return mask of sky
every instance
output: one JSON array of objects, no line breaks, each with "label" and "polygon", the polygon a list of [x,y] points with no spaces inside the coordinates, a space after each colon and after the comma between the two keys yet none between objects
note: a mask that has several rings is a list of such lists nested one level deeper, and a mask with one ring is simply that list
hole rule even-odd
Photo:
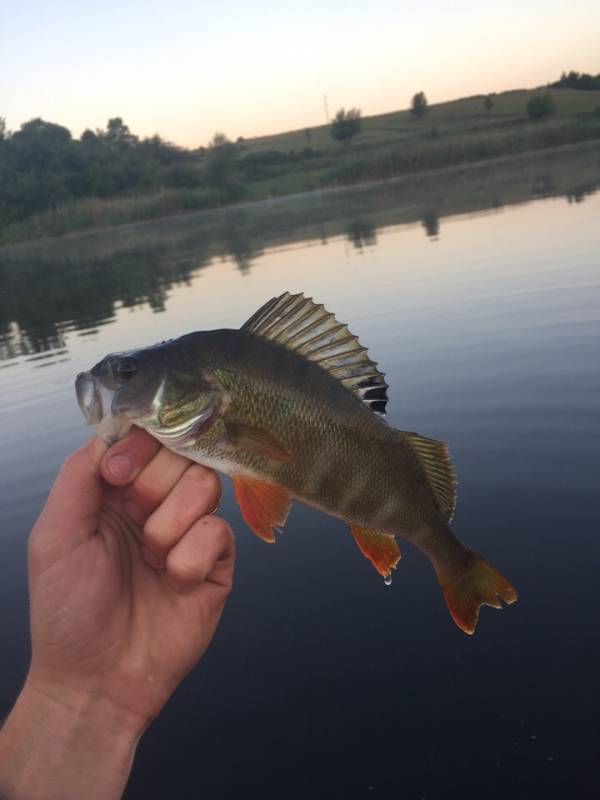
[{"label": "sky", "polygon": [[324,96],[331,114],[341,107],[360,107],[364,116],[407,108],[414,93],[423,89],[431,103],[474,94],[537,86],[558,78],[563,70],[600,73],[600,2],[596,0],[520,0],[423,0],[419,2],[396,0],[306,0],[297,3],[284,0],[193,2],[189,0],[51,0],[0,0],[0,113],[12,131],[34,116],[67,126],[76,137],[86,128],[104,128],[109,117],[121,116],[133,132],[141,136],[158,134],[177,144],[191,148],[206,144],[217,130],[233,138],[255,136],[318,125],[326,122]]}]

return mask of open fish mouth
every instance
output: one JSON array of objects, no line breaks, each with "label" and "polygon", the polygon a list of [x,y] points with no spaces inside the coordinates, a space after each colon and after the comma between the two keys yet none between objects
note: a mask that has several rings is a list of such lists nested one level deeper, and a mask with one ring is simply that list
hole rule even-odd
[{"label": "open fish mouth", "polygon": [[78,403],[88,425],[92,426],[100,437],[109,445],[113,444],[124,436],[132,425],[132,420],[122,416],[115,416],[112,411],[112,403],[114,395],[114,391],[108,388],[99,381],[89,372],[83,372],[77,376],[75,385]]},{"label": "open fish mouth", "polygon": [[89,372],[78,373],[76,380],[76,392],[79,405],[88,425],[95,425],[99,423],[105,415],[105,407],[108,406],[110,414],[110,405],[112,397],[103,399],[101,388]]}]

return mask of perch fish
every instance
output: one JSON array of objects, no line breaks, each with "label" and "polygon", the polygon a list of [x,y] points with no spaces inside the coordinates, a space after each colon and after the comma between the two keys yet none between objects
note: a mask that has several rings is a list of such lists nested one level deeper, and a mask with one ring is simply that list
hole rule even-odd
[{"label": "perch fish", "polygon": [[508,580],[480,555],[460,542],[449,527],[456,503],[456,480],[445,443],[388,426],[383,418],[388,395],[385,379],[356,337],[327,310],[302,294],[285,293],[265,303],[239,330],[225,329],[192,333],[149,347],[109,355],[76,380],[77,399],[88,423],[109,443],[120,439],[134,423],[171,450],[229,475],[245,522],[260,537],[270,543],[286,521],[293,498],[346,521],[358,547],[388,583],[400,557],[396,536],[406,539],[430,559],[454,622],[467,634],[474,632],[481,604],[497,607],[514,602],[518,595]]}]

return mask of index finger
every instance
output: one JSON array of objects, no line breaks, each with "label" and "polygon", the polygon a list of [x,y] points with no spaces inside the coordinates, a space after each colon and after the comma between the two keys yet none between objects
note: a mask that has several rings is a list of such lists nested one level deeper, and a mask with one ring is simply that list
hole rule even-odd
[{"label": "index finger", "polygon": [[75,547],[95,531],[102,490],[102,483],[100,475],[100,463],[107,446],[102,440],[95,436],[66,458],[57,476],[41,513],[32,531],[31,540],[44,548],[58,549]]},{"label": "index finger", "polygon": [[160,443],[140,428],[133,426],[126,436],[118,442],[111,446],[102,459],[101,466],[102,475],[107,482],[115,486],[124,486],[134,481],[135,479],[155,456],[161,447]]}]

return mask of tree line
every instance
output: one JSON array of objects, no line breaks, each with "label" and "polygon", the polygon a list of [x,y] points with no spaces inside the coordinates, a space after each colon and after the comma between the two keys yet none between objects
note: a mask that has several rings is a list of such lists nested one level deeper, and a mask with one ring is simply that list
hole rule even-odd
[{"label": "tree line", "polygon": [[[142,138],[134,134],[119,116],[109,119],[104,130],[85,130],[79,139],[75,139],[66,127],[37,118],[24,123],[17,132],[10,132],[0,116],[0,228],[81,198],[108,198],[125,195],[144,194],[161,189],[198,189],[189,200],[189,208],[203,208],[239,200],[252,195],[247,183],[277,178],[286,172],[303,169],[308,159],[318,159],[323,153],[309,146],[297,151],[272,150],[246,153],[243,139],[232,142],[223,133],[216,133],[206,149],[187,150],[164,140],[158,135]],[[329,125],[333,140],[347,145],[362,131],[363,121],[360,108],[340,108]],[[531,120],[545,119],[556,112],[556,103],[551,94],[538,91],[532,94],[524,110]],[[572,71],[564,74],[551,87],[585,89],[600,88],[600,77]],[[416,122],[423,119],[429,114],[429,104],[424,91],[413,94],[409,113]],[[488,116],[495,107],[496,95],[488,94],[483,99],[483,108]],[[311,141],[311,129],[305,129],[307,144]],[[434,127],[430,136],[439,135]]]},{"label": "tree line", "polygon": [[595,76],[587,73],[580,73],[576,71],[565,72],[563,71],[559,80],[548,85],[553,88],[568,88],[582,90],[600,90],[600,73]]},{"label": "tree line", "polygon": [[33,214],[78,198],[89,196],[107,198],[136,187],[148,188],[156,184],[159,174],[164,182],[176,177],[175,167],[189,157],[187,152],[163,140],[158,136],[140,139],[132,133],[120,117],[109,119],[106,130],[85,130],[79,140],[74,139],[66,127],[37,118],[25,123],[14,134],[7,131],[4,120],[0,117],[0,225],[23,219]]},{"label": "tree line", "polygon": [[322,154],[309,146],[298,152],[273,150],[246,154],[243,139],[232,142],[222,133],[215,134],[208,146],[190,150],[171,144],[157,135],[139,139],[119,117],[109,119],[105,130],[85,130],[78,141],[66,127],[37,118],[25,123],[14,134],[7,130],[4,120],[0,117],[0,228],[81,198],[109,198],[126,195],[142,194],[161,189],[199,189],[193,208],[210,207],[242,199],[247,195],[246,182],[275,177],[294,166]]}]

